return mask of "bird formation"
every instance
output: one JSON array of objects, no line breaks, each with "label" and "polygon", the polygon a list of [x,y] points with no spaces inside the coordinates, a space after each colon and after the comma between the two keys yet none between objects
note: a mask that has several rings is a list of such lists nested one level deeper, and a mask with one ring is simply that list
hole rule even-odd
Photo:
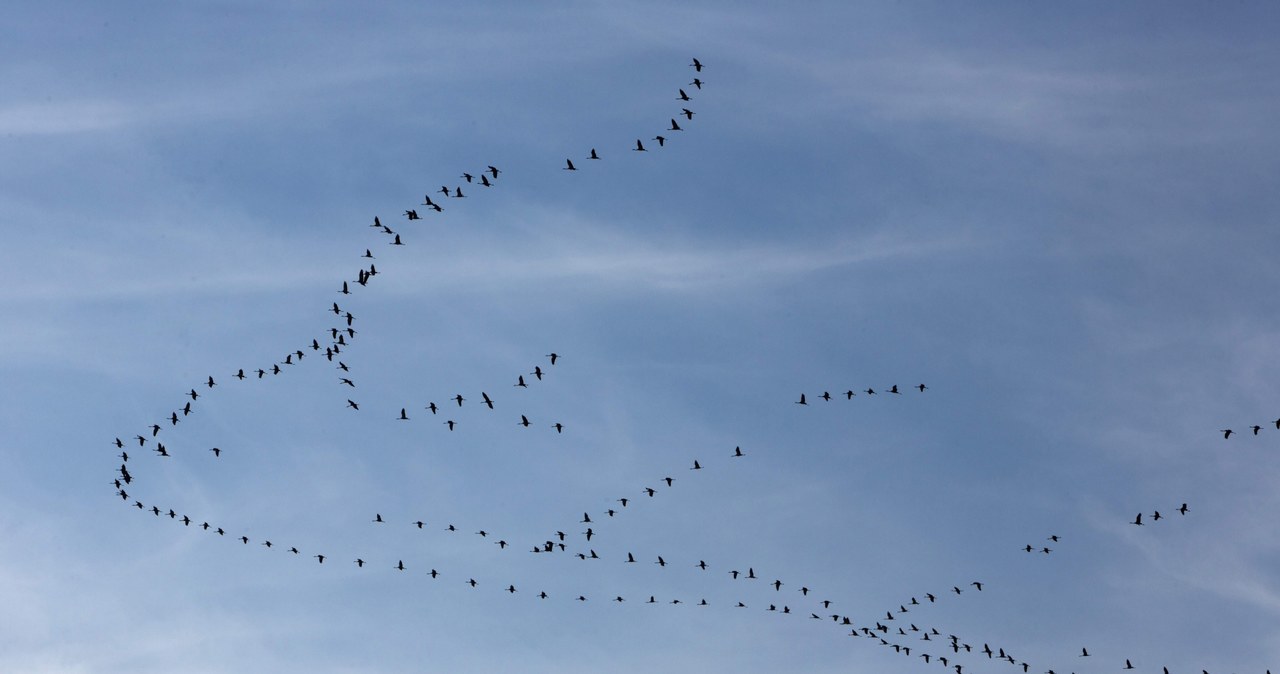
[{"label": "bird formation", "polygon": [[[829,391],[825,391],[821,394],[816,396],[816,400],[827,402],[843,397],[847,400],[851,400],[859,394],[866,396],[873,396],[877,395],[877,391],[871,387],[855,392],[852,388],[840,393],[833,394]],[[898,385],[895,384],[880,391],[885,394],[902,395]],[[798,405],[809,405],[806,393],[801,393],[798,400],[794,401]],[[929,388],[922,383],[910,388],[912,388],[922,393]]]},{"label": "bird formation", "polygon": [[[945,591],[914,596],[883,614],[853,610],[857,602],[826,597],[811,584],[760,571],[754,564],[713,560],[714,555],[677,551],[627,550],[624,555],[597,552],[598,537],[607,533],[627,512],[710,471],[715,472],[748,456],[740,446],[716,451],[713,456],[691,457],[681,469],[636,485],[634,492],[616,495],[596,509],[586,508],[573,525],[517,542],[514,535],[496,535],[487,527],[461,527],[455,522],[439,522],[424,515],[390,516],[374,512],[368,526],[401,527],[407,536],[417,531],[456,536],[467,530],[493,554],[514,555],[515,549],[592,564],[616,564],[621,568],[642,563],[672,573],[698,574],[704,583],[738,595],[737,599],[709,601],[706,596],[658,597],[658,593],[624,594],[609,592],[598,597],[605,604],[633,603],[757,610],[785,616],[804,616],[818,624],[835,626],[850,636],[872,639],[895,652],[961,673],[982,655],[1029,671],[1029,663],[1011,656],[1005,647],[981,645],[906,616],[947,596],[982,593],[985,584],[977,580]],[[333,300],[328,310],[334,322],[319,335],[272,361],[208,377],[183,396],[182,405],[131,439],[161,460],[175,457],[158,437],[198,410],[198,401],[229,379],[239,382],[278,377],[303,362],[325,362],[335,368],[335,382],[350,413],[404,423],[432,419],[451,432],[461,427],[449,412],[473,406],[502,416],[508,410],[507,387],[482,387],[403,404],[398,410],[362,410],[357,394],[364,389],[343,356],[357,340],[356,315]],[[439,582],[450,582],[541,602],[561,599],[582,604],[593,598],[584,593],[554,596],[542,588],[517,587],[514,582],[477,579],[476,574],[401,555],[360,554],[340,561],[320,551],[303,551],[267,538],[229,534],[229,529],[156,504],[147,504],[128,492],[136,489],[127,443],[117,436],[113,443],[122,461],[112,482],[118,495],[130,508],[248,546],[321,564],[337,561],[362,569],[394,571]],[[402,211],[406,222],[416,223],[443,213],[452,201],[467,198],[474,187],[481,192],[497,186],[504,171],[491,164],[460,173],[461,182],[427,192],[422,203]],[[654,137],[635,139],[631,152],[646,152],[666,146],[668,139],[693,121],[696,113],[685,105],[701,94],[703,64],[696,58],[689,64],[698,76],[676,91],[681,110]],[[336,293],[348,297],[367,287],[379,276],[373,247],[367,247],[354,276],[343,280]],[[529,370],[516,374],[508,386],[524,390],[536,385],[555,368],[561,356],[553,351]],[[507,423],[565,433],[567,426],[560,420],[532,420],[527,412],[510,411]],[[411,243],[412,235],[392,229],[375,216],[370,226],[387,246],[402,247]],[[869,388],[817,395],[814,402],[861,396],[904,395],[897,384],[878,390]],[[578,160],[603,161],[608,157],[593,147]],[[578,172],[573,156],[567,158],[561,170]],[[223,447],[206,448],[215,461],[224,456]],[[924,394],[928,387],[923,383],[908,388]],[[794,403],[808,406],[805,393]],[[1177,510],[1184,515],[1189,511],[1185,503]],[[1141,513],[1132,524],[1143,525]],[[1127,659],[1124,669],[1135,669]]]}]

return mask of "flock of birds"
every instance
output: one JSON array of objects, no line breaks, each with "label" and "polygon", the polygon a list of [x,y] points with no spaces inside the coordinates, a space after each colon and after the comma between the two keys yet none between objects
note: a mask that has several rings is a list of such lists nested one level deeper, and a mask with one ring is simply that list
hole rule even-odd
[{"label": "flock of birds", "polygon": [[[578,522],[517,543],[484,527],[466,527],[411,517],[398,521],[373,512],[371,526],[400,526],[412,531],[436,531],[445,536],[467,532],[503,551],[523,548],[536,555],[557,555],[587,563],[643,564],[677,567],[728,583],[741,583],[742,599],[717,602],[724,607],[806,617],[816,623],[838,626],[848,636],[871,641],[902,656],[911,657],[961,673],[981,659],[1001,662],[1028,673],[1034,665],[1011,654],[1011,649],[963,637],[914,617],[916,612],[947,597],[982,592],[985,583],[976,581],[914,596],[880,613],[864,611],[854,619],[851,602],[832,600],[807,584],[759,572],[754,564],[709,563],[704,555],[636,550],[611,555],[597,552],[594,543],[620,515],[687,480],[683,475],[721,468],[720,457],[731,462],[747,456],[740,446],[712,458],[692,456],[678,478],[669,474],[628,495],[620,495],[598,510],[586,509]],[[420,560],[362,555],[340,561],[320,551],[306,551],[265,538],[232,533],[226,528],[161,505],[147,504],[129,493],[136,489],[135,460],[128,451],[133,445],[163,460],[176,456],[161,440],[161,432],[171,430],[196,411],[198,401],[224,385],[212,375],[186,393],[180,406],[127,441],[114,438],[121,462],[112,481],[118,497],[133,509],[241,543],[312,559],[318,564],[337,561],[357,566],[419,574],[434,581],[460,583],[472,588],[491,587],[509,595],[521,594],[543,600],[560,599],[539,588],[518,587],[512,582],[479,581],[473,574],[438,568]],[[334,301],[328,311],[336,321],[320,336],[267,365],[237,369],[228,377],[239,382],[277,377],[309,360],[322,360],[336,369],[336,385],[344,388],[345,408],[364,414],[355,392],[361,390],[343,355],[357,339],[356,316]],[[506,408],[504,396],[483,389],[468,393],[458,392],[388,410],[381,418],[408,422],[428,416],[452,432],[460,426],[448,410],[460,410],[465,404],[496,413]],[[598,598],[613,603],[630,602],[707,607],[717,603],[702,597],[629,596],[613,593]],[[528,371],[516,374],[510,386],[522,392],[551,374],[562,356],[553,351]],[[365,249],[355,278],[342,281],[339,293],[347,297],[379,276],[372,247]],[[428,214],[443,214],[447,202],[468,197],[460,184],[426,194],[421,206]],[[823,393],[814,399],[826,402],[842,397],[850,401],[857,396],[904,395],[897,384],[886,387]],[[503,171],[489,164],[484,170],[460,174],[467,188],[495,188]],[[528,413],[513,410],[507,420],[526,428],[537,426],[564,433],[567,426],[560,420],[531,421]],[[404,236],[375,217],[371,226],[392,246],[406,246]],[[658,148],[666,147],[668,135],[685,130],[674,116],[669,127],[651,138]],[[684,106],[694,99],[685,88],[679,88],[680,116],[687,125],[696,113]],[[697,95],[703,90],[703,64],[696,58],[689,64],[697,74],[688,85]],[[1052,553],[1050,546],[1026,544],[1024,552]],[[415,207],[402,213],[409,223],[423,218]],[[597,598],[576,593],[562,598],[581,603]],[[631,151],[650,152],[639,137]],[[214,446],[207,450],[218,460],[226,450]],[[928,388],[923,382],[907,388],[923,394]],[[808,407],[808,397],[802,392],[795,404]],[[562,170],[579,171],[570,157]],[[602,160],[594,146],[586,159]],[[1165,519],[1158,511],[1152,511],[1149,522]],[[1185,502],[1176,511],[1184,517],[1190,510]],[[1128,658],[1120,669],[1138,669]],[[1144,525],[1142,512],[1131,524]],[[1061,538],[1052,534],[1046,541],[1056,544]],[[1079,657],[1092,657],[1083,647]],[[1056,674],[1055,668],[1035,670]],[[1251,426],[1255,436],[1262,426]]]}]

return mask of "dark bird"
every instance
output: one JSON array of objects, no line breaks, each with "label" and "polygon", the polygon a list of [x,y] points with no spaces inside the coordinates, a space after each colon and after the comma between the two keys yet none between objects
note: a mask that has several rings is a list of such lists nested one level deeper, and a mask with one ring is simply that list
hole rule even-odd
[{"label": "dark bird", "polygon": [[627,563],[636,563],[636,561],[632,553],[628,551],[627,556],[626,564]]},{"label": "dark bird", "polygon": [[668,487],[671,487],[673,482],[674,478],[668,477],[663,478],[663,479],[667,484]]},{"label": "dark bird", "polygon": [[744,456],[744,455],[742,451],[738,445],[736,448],[735,446],[735,453],[731,456],[734,457],[740,457]]},{"label": "dark bird", "polygon": [[491,173],[492,177],[496,180],[500,171],[495,166],[490,165],[486,167],[490,173]]},{"label": "dark bird", "polygon": [[209,451],[213,452],[215,456],[216,457],[220,457],[221,452],[220,448],[216,447],[212,447]]},{"label": "dark bird", "polygon": [[404,565],[402,560],[398,560],[398,563],[395,568],[398,570],[403,571],[405,570],[405,565]]},{"label": "dark bird", "polygon": [[806,398],[804,393],[802,393],[801,395],[800,393],[800,398],[796,403],[796,404],[803,405],[807,405],[807,403]]},{"label": "dark bird", "polygon": [[687,120],[692,120],[695,113],[687,108],[682,108],[682,114],[686,116]]},{"label": "dark bird", "polygon": [[658,556],[656,562],[654,563],[658,565],[661,567],[665,567],[666,563],[662,556]]},{"label": "dark bird", "polygon": [[971,585],[975,587],[978,591],[982,591],[982,585],[984,585],[980,582],[976,582],[976,581],[971,583]]},{"label": "dark bird", "polygon": [[671,127],[667,131],[681,131],[682,129],[678,124],[674,118],[670,118]]},{"label": "dark bird", "polygon": [[847,390],[845,393],[847,400],[851,400],[855,395],[855,393],[851,390]]},{"label": "dark bird", "polygon": [[454,399],[459,407],[461,407],[463,402],[465,399],[461,394],[457,394],[453,399]]},{"label": "dark bird", "polygon": [[432,401],[425,409],[430,410],[433,415],[437,413],[438,409],[437,405]]},{"label": "dark bird", "polygon": [[927,386],[922,383],[916,386],[916,387],[920,392],[924,392],[927,388]]},{"label": "dark bird", "polygon": [[465,173],[461,175],[468,183],[472,182],[473,178],[472,174],[467,173]]},{"label": "dark bird", "polygon": [[370,250],[366,249],[365,253],[362,257],[370,259],[375,259]]},{"label": "dark bird", "polygon": [[690,65],[695,68],[695,72],[700,72],[703,67],[699,60],[697,58],[693,58],[692,62]]},{"label": "dark bird", "polygon": [[660,147],[664,147],[666,138],[664,136],[658,135],[653,138],[653,140],[657,141]]},{"label": "dark bird", "polygon": [[1228,439],[1232,435],[1234,431],[1231,429],[1222,429],[1221,431],[1224,435],[1223,434],[1224,439]]},{"label": "dark bird", "polygon": [[652,498],[655,494],[656,492],[657,491],[651,488],[645,488],[645,492],[649,495],[648,496]]},{"label": "dark bird", "polygon": [[1154,521],[1158,521],[1163,518],[1162,517],[1159,512],[1160,511],[1154,511],[1152,519]]},{"label": "dark bird", "polygon": [[512,386],[528,388],[523,378],[523,375],[519,375],[517,383]]},{"label": "dark bird", "polygon": [[636,147],[631,150],[635,151],[642,151],[640,152],[646,151],[640,139],[636,139]]},{"label": "dark bird", "polygon": [[888,391],[889,393],[894,394],[900,394],[899,389],[898,391],[898,387],[895,383]]},{"label": "dark bird", "polygon": [[1138,525],[1140,526],[1143,525],[1142,521],[1142,514],[1138,513],[1135,519],[1131,524]]},{"label": "dark bird", "polygon": [[556,361],[559,357],[557,353],[553,352],[554,353],[546,354],[546,355],[550,360],[551,365],[555,366]]},{"label": "dark bird", "polygon": [[702,468],[697,460],[695,460],[693,466],[690,470],[699,470]]},{"label": "dark bird", "polygon": [[620,503],[621,503],[622,507],[626,507],[627,503],[628,503],[629,499],[625,498],[621,498],[616,500]]},{"label": "dark bird", "polygon": [[828,402],[831,400],[831,396],[829,392],[825,391],[824,391],[822,395],[820,396],[823,400]]},{"label": "dark bird", "polygon": [[212,376],[209,376],[207,380],[206,385],[210,388],[214,387],[216,385]]},{"label": "dark bird", "polygon": [[400,415],[397,420],[409,420],[406,413],[406,409],[402,408],[400,411]]},{"label": "dark bird", "polygon": [[340,378],[340,384],[348,385],[353,388],[355,387],[354,383],[351,379],[347,378]]},{"label": "dark bird", "polygon": [[535,370],[529,374],[534,374],[536,379],[541,380],[543,373],[539,366],[535,366]]},{"label": "dark bird", "polygon": [[349,407],[353,409],[358,411],[359,409],[358,404],[353,401],[349,399],[347,401]]},{"label": "dark bird", "polygon": [[465,196],[462,192],[460,186],[455,188],[455,191],[454,198],[464,198]]},{"label": "dark bird", "polygon": [[775,588],[775,591],[780,591],[780,588],[783,583],[779,580],[775,580],[774,584]]},{"label": "dark bird", "polygon": [[1181,515],[1185,515],[1189,509],[1187,503],[1182,503],[1178,511]]},{"label": "dark bird", "polygon": [[356,563],[359,568],[362,568],[365,562],[362,559],[358,558],[353,562]]},{"label": "dark bird", "polygon": [[245,374],[243,369],[239,369],[235,375],[234,376],[241,380],[245,379]]},{"label": "dark bird", "polygon": [[1251,428],[1255,436],[1258,435],[1259,431],[1261,430],[1261,426],[1259,425],[1255,425],[1251,427]]},{"label": "dark bird", "polygon": [[490,398],[486,393],[482,391],[482,402],[487,405],[489,409],[493,410],[493,402]]},{"label": "dark bird", "polygon": [[679,95],[677,100],[686,101],[692,100],[682,88],[678,90]]},{"label": "dark bird", "polygon": [[453,431],[455,427],[456,423],[456,422],[452,420],[448,420],[443,423],[447,425],[450,431]]},{"label": "dark bird", "polygon": [[394,240],[390,245],[393,245],[400,246],[404,245],[400,238],[401,237],[397,234],[396,233]]},{"label": "dark bird", "polygon": [[530,426],[530,422],[525,415],[521,415],[521,420],[517,423],[527,428]]},{"label": "dark bird", "polygon": [[566,159],[567,166],[561,170],[575,171],[577,170],[573,163],[570,159]]},{"label": "dark bird", "polygon": [[552,427],[556,429],[558,433],[562,433],[563,429],[563,424],[558,422],[552,425]]},{"label": "dark bird", "polygon": [[421,219],[416,210],[410,209],[412,210],[406,210],[404,213],[410,221],[417,220]]},{"label": "dark bird", "polygon": [[486,175],[481,175],[480,177],[481,185],[487,187],[491,187],[493,183],[491,183]]},{"label": "dark bird", "polygon": [[1079,657],[1087,657],[1090,655],[1087,650],[1087,648],[1082,648],[1082,652]]},{"label": "dark bird", "polygon": [[589,159],[598,160],[600,159],[595,148],[592,148],[590,154]]},{"label": "dark bird", "polygon": [[691,82],[689,84],[694,86],[700,90],[703,83],[700,79],[696,78]]}]

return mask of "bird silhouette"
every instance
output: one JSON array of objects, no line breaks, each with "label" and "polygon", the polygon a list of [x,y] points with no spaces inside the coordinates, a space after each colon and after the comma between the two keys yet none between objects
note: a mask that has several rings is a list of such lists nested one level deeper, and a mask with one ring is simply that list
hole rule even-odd
[{"label": "bird silhouette", "polygon": [[636,143],[636,147],[631,149],[634,151],[641,151],[639,152],[647,151],[643,145],[641,140],[637,138]]},{"label": "bird silhouette", "polygon": [[571,159],[566,159],[567,166],[562,169],[564,170],[573,171],[577,170],[573,163]]}]

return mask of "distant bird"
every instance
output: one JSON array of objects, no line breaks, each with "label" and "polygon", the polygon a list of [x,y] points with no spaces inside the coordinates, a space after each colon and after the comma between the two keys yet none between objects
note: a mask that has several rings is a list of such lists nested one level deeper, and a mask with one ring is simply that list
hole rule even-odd
[{"label": "distant bird", "polygon": [[521,415],[521,420],[517,423],[525,427],[529,427],[531,423],[525,415]]},{"label": "distant bird", "polygon": [[458,406],[461,407],[463,402],[466,399],[460,394],[458,394],[452,399],[455,400]]},{"label": "distant bird", "polygon": [[555,366],[556,361],[559,357],[557,353],[553,352],[546,355],[550,360],[551,365]]},{"label": "distant bird", "polygon": [[486,393],[482,391],[482,401],[489,409],[493,410],[493,402],[490,398]]},{"label": "distant bird", "polygon": [[678,94],[677,100],[686,101],[692,100],[682,88],[678,90],[679,96]]},{"label": "distant bird", "polygon": [[562,433],[563,429],[563,424],[558,422],[552,425],[552,427],[556,429],[557,433]]},{"label": "distant bird", "polygon": [[1082,648],[1082,652],[1079,657],[1087,657],[1090,655],[1087,650],[1087,648]]},{"label": "distant bird", "polygon": [[800,393],[800,398],[796,403],[796,404],[803,405],[807,405],[806,398],[804,393],[802,393],[801,395]]},{"label": "distant bird", "polygon": [[394,240],[390,245],[393,245],[400,246],[404,245],[400,238],[399,234],[396,234]]},{"label": "distant bird", "polygon": [[869,395],[875,395],[876,393],[874,389],[869,388],[864,391]]},{"label": "distant bird", "polygon": [[207,380],[206,385],[210,388],[214,387],[216,385],[214,380],[212,376],[209,376]]},{"label": "distant bird", "polygon": [[1234,431],[1231,429],[1222,429],[1221,431],[1224,435],[1223,434],[1224,439],[1228,439],[1232,435]]},{"label": "distant bird", "polygon": [[[365,253],[362,257],[371,259],[375,259],[370,250],[366,249]],[[429,199],[428,197],[428,201],[430,201]]]},{"label": "distant bird", "polygon": [[535,370],[529,374],[534,374],[536,379],[541,380],[543,373],[540,366],[535,366]]},{"label": "distant bird", "polygon": [[398,560],[398,562],[395,568],[400,571],[404,571],[406,567],[405,566],[402,560]]},{"label": "distant bird", "polygon": [[978,591],[982,591],[982,585],[984,585],[980,582],[976,582],[976,581],[971,583],[971,585],[975,587]]},{"label": "distant bird", "polygon": [[496,180],[500,171],[495,166],[490,165],[486,167],[490,173],[491,173],[492,177]]},{"label": "distant bird", "polygon": [[845,393],[847,400],[851,400],[855,395],[854,391],[848,389]]},{"label": "distant bird", "polygon": [[636,143],[636,147],[631,150],[636,151],[641,151],[639,152],[648,151],[644,147],[641,140],[637,138]]},{"label": "distant bird", "polygon": [[464,198],[465,196],[462,192],[460,186],[455,188],[455,191],[454,198]]},{"label": "distant bird", "polygon": [[1178,511],[1181,515],[1185,515],[1189,509],[1187,503],[1182,503]]},{"label": "distant bird", "polygon": [[468,183],[472,182],[473,178],[474,177],[470,174],[468,173],[464,173],[459,177],[463,177]]},{"label": "distant bird", "polygon": [[697,460],[695,459],[693,466],[690,470],[699,470],[702,468]]},{"label": "distant bird", "polygon": [[455,427],[456,423],[456,422],[452,420],[448,420],[443,423],[447,425],[450,431],[453,431]]},{"label": "distant bird", "polygon": [[678,124],[674,118],[670,119],[671,126],[667,131],[679,131],[683,130]]},{"label": "distant bird", "polygon": [[735,447],[735,453],[731,456],[734,457],[740,457],[744,456],[744,454],[741,449],[740,446],[736,446],[738,447]]},{"label": "distant bird", "polygon": [[480,175],[480,185],[487,187],[491,187],[493,183],[491,183],[486,175]]},{"label": "distant bird", "polygon": [[573,163],[571,159],[566,159],[567,166],[562,169],[564,170],[573,171],[577,170]]},{"label": "distant bird", "polygon": [[892,394],[900,394],[899,389],[898,391],[898,387],[895,383],[895,385],[892,385],[888,392]]},{"label": "distant bird", "polygon": [[397,420],[409,420],[406,413],[406,409],[402,408],[400,411],[400,415]]},{"label": "distant bird", "polygon": [[924,392],[927,388],[926,384],[921,383],[916,386],[916,387],[920,392]]},{"label": "distant bird", "polygon": [[1154,521],[1158,521],[1163,518],[1162,517],[1159,512],[1160,511],[1154,511],[1152,519]]},{"label": "distant bird", "polygon": [[690,65],[695,68],[696,73],[702,71],[703,66],[697,58],[693,58],[692,62]]},{"label": "distant bird", "polygon": [[380,513],[375,513],[375,519],[371,522],[378,523],[385,523]]},{"label": "distant bird", "polygon": [[523,375],[519,375],[517,383],[512,386],[519,387],[523,387],[527,388],[527,385],[523,379]]},{"label": "distant bird", "polygon": [[365,562],[362,559],[358,558],[353,562],[356,563],[359,568],[362,568]]},{"label": "distant bird", "polygon": [[413,220],[417,220],[421,219],[416,210],[411,209],[404,211],[404,215],[411,221]]},{"label": "distant bird", "polygon": [[825,401],[829,402],[832,398],[829,392],[825,391],[824,391],[822,395],[820,397]]},{"label": "distant bird", "polygon": [[1140,526],[1143,525],[1142,521],[1142,514],[1138,513],[1135,519],[1131,524],[1138,525]]},{"label": "distant bird", "polygon": [[695,113],[687,108],[682,108],[682,114],[686,116],[687,120],[692,120]]},{"label": "distant bird", "polygon": [[598,160],[600,159],[595,148],[592,148],[590,154],[589,159]]},{"label": "distant bird", "polygon": [[689,84],[694,86],[700,90],[703,83],[700,79],[696,78],[691,82]]},{"label": "distant bird", "polygon": [[358,404],[353,401],[349,399],[347,401],[349,407],[357,411],[359,410],[359,408]]},{"label": "distant bird", "polygon": [[1261,430],[1261,426],[1259,425],[1255,425],[1251,427],[1251,428],[1255,436],[1258,435],[1259,431]]},{"label": "distant bird", "polygon": [[439,409],[433,401],[424,409],[430,410],[433,415],[437,413]]},{"label": "distant bird", "polygon": [[220,448],[216,447],[214,447],[209,450],[210,451],[214,453],[215,457],[220,457],[221,452]]}]

